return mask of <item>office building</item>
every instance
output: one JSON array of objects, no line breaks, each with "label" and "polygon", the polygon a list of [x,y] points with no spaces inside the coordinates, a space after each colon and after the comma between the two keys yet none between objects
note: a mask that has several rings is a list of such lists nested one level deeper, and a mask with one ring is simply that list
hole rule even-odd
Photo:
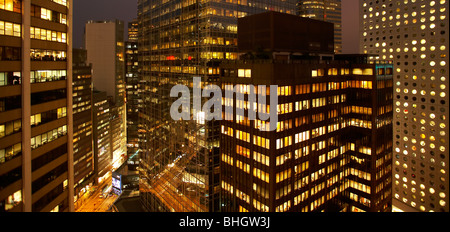
[{"label": "office building", "polygon": [[126,93],[127,117],[127,150],[129,158],[133,157],[137,158],[132,162],[138,162],[139,144],[140,136],[139,131],[142,126],[139,123],[139,114],[143,106],[143,101],[140,96],[141,90],[139,77],[138,54],[138,49],[137,34],[138,28],[137,19],[128,24],[128,40],[125,44],[125,71]]},{"label": "office building", "polygon": [[449,146],[448,120],[449,103],[448,99],[449,77],[449,26],[448,22],[449,8],[449,1],[444,0],[434,1],[376,1],[366,0],[360,2],[360,48],[362,53],[376,55],[381,59],[394,60],[394,131],[393,186],[393,206],[400,211],[439,212],[449,212]]},{"label": "office building", "polygon": [[[139,62],[142,69],[139,74],[143,84],[142,96],[144,108],[140,114],[143,127],[140,148],[142,152],[140,159],[140,196],[144,207],[147,211],[210,212],[219,210],[219,153],[220,123],[212,121],[204,123],[196,123],[202,120],[174,121],[170,115],[170,107],[175,98],[170,98],[170,89],[177,84],[192,87],[193,76],[200,76],[205,86],[216,83],[219,76],[218,65],[222,60],[237,59],[237,18],[270,10],[280,12],[295,14],[295,0],[279,1],[257,1],[253,0],[233,1],[174,1],[144,0],[138,2],[139,40]],[[201,119],[202,112],[191,112],[191,119]]]},{"label": "office building", "polygon": [[139,26],[137,18],[128,23],[128,42],[138,42],[138,32]]},{"label": "office building", "polygon": [[335,53],[338,54],[342,53],[342,29],[341,0],[318,0],[314,1],[306,0],[299,0],[297,4],[298,9],[297,14],[302,17],[306,17],[314,19],[328,22],[333,23],[335,28],[334,33],[335,38],[334,43],[335,49]]},{"label": "office building", "polygon": [[125,105],[118,106],[112,103],[111,97],[107,97],[110,104],[110,132],[111,136],[112,158],[112,169],[113,171],[120,167],[127,159],[127,139],[126,132],[127,134],[126,123],[126,112],[124,111]]},{"label": "office building", "polygon": [[23,0],[0,0],[0,211],[21,212],[63,212],[74,211],[74,171],[73,146],[72,73],[72,0],[43,0],[39,1]]},{"label": "office building", "polygon": [[93,140],[92,100],[92,66],[87,64],[86,65],[87,51],[82,49],[73,49],[73,112],[74,116],[73,123],[74,132],[73,139],[74,161],[74,175],[75,201],[76,201],[87,192],[87,188],[94,183],[94,163]]},{"label": "office building", "polygon": [[92,75],[93,85],[96,90],[106,92],[110,100],[111,108],[111,129],[114,134],[111,134],[113,159],[113,169],[120,167],[122,163],[126,160],[127,153],[126,132],[125,75],[125,63],[124,24],[122,21],[117,20],[113,21],[89,21],[85,26],[85,47],[87,51],[87,62],[92,64],[93,71]]},{"label": "office building", "polygon": [[93,127],[94,161],[94,176],[95,184],[99,184],[109,177],[112,165],[112,151],[110,127],[111,125],[111,115],[110,106],[106,92],[94,90],[93,93],[92,109],[93,113]]},{"label": "office building", "polygon": [[[220,144],[221,160],[221,211],[230,212],[314,212],[331,211],[364,212],[385,212],[391,210],[392,126],[392,62],[368,61],[367,55],[333,55],[333,24],[275,12],[268,12],[239,19],[238,24],[239,51],[245,53],[241,60],[221,62],[220,73],[224,121],[222,119]],[[274,120],[253,120],[249,115],[253,108],[257,113],[277,110],[278,119],[274,130],[269,129]],[[237,96],[227,95],[225,91],[235,91]],[[278,100],[276,107],[272,101],[274,94]],[[299,32],[293,35],[292,30]],[[238,99],[239,94],[245,95]],[[303,41],[299,44],[293,41]]]}]

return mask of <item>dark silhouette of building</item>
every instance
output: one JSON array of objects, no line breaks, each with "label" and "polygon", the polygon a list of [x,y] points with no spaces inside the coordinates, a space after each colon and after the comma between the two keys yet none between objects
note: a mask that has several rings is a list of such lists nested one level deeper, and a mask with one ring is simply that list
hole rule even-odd
[{"label": "dark silhouette of building", "polygon": [[305,0],[298,0],[297,7],[297,14],[302,17],[305,17],[326,22],[333,23],[334,27],[334,50],[336,54],[342,53],[342,15],[341,0],[317,0],[313,1]]}]

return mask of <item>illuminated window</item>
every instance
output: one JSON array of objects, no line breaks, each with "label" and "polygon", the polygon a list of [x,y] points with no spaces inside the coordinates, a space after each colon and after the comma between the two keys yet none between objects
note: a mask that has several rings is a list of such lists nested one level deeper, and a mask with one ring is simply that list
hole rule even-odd
[{"label": "illuminated window", "polygon": [[21,13],[22,3],[22,1],[20,0],[0,0],[0,9],[7,10],[5,11],[10,11],[18,13]]},{"label": "illuminated window", "polygon": [[252,76],[252,70],[250,69],[238,69],[238,77],[243,78],[251,78]]},{"label": "illuminated window", "polygon": [[8,22],[0,21],[0,35],[4,35],[17,37],[21,37],[21,25],[19,24]]}]

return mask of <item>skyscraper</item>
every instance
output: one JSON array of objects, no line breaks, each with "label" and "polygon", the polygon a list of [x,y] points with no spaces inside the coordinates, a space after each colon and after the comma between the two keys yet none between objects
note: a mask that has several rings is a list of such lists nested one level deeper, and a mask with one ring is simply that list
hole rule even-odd
[{"label": "skyscraper", "polygon": [[138,30],[139,28],[138,21],[137,19],[133,19],[132,21],[128,23],[128,41],[131,42],[138,42]]},{"label": "skyscraper", "polygon": [[220,123],[213,121],[203,123],[201,119],[203,112],[196,111],[191,112],[191,120],[175,121],[170,117],[170,108],[175,99],[170,97],[171,88],[178,84],[192,87],[192,77],[200,76],[205,86],[217,82],[219,75],[218,63],[222,60],[238,58],[237,49],[237,18],[270,10],[287,13],[295,14],[295,0],[279,1],[257,0],[223,1],[198,0],[180,1],[140,0],[138,4],[139,38],[139,61],[142,68],[139,74],[143,82],[142,91],[144,108],[141,113],[144,136],[140,147],[142,151],[140,167],[140,194],[143,205],[149,211],[219,211],[219,151]]},{"label": "skyscraper", "polygon": [[137,20],[134,20],[128,24],[128,41],[125,42],[125,71],[126,93],[127,117],[127,151],[129,157],[133,156],[138,160],[140,134],[139,132],[141,127],[140,125],[139,114],[143,106],[143,101],[140,94],[141,92],[139,76],[138,55],[138,43],[137,38],[138,34],[138,25]]},{"label": "skyscraper", "polygon": [[72,0],[45,0],[41,1],[21,0],[0,1],[0,211],[22,211],[26,212],[37,211],[74,211],[74,180],[72,88]]},{"label": "skyscraper", "polygon": [[109,101],[106,92],[103,92],[94,90],[93,95],[92,107],[93,115],[93,127],[94,161],[94,170],[95,184],[101,183],[108,177],[109,171],[111,171],[112,160],[111,129],[110,130],[111,124],[111,111]]},{"label": "skyscraper", "polygon": [[94,88],[99,91],[106,92],[110,100],[111,142],[113,169],[120,167],[122,163],[126,160],[127,151],[126,140],[126,116],[125,93],[125,59],[124,28],[124,23],[118,19],[113,21],[100,21],[96,22],[92,21],[88,22],[85,26],[85,47],[87,51],[87,62],[91,64],[93,71],[92,76]]},{"label": "skyscraper", "polygon": [[328,22],[333,23],[335,28],[334,32],[335,40],[334,44],[335,48],[335,53],[342,53],[342,31],[341,0],[318,0],[314,1],[308,0],[299,0],[297,4],[298,9],[297,14],[300,16]]},{"label": "skyscraper", "polygon": [[92,97],[92,66],[87,64],[86,63],[87,54],[86,50],[80,49],[73,49],[73,111],[74,117],[73,121],[74,135],[73,145],[74,153],[74,163],[75,201],[77,201],[82,195],[86,193],[86,186],[94,182],[94,159],[93,142]]},{"label": "skyscraper", "polygon": [[449,26],[448,22],[449,8],[449,1],[445,0],[427,1],[382,1],[360,0],[360,48],[362,53],[378,55],[378,59],[389,59],[394,60],[394,131],[393,184],[394,206],[403,211],[449,211],[449,181],[448,177],[449,151],[449,121],[448,117],[449,113],[448,91],[449,85]]},{"label": "skyscraper", "polygon": [[[222,120],[220,145],[221,165],[222,210],[230,212],[295,212],[346,211],[359,212],[363,211],[382,212],[391,211],[392,125],[392,63],[387,61],[372,62],[367,60],[367,55],[334,55],[333,40],[333,24],[280,13],[268,12],[239,19],[238,27],[239,51],[247,54],[237,61],[224,61],[220,66],[223,113],[232,117]],[[275,109],[278,116],[277,122],[250,118],[253,105],[258,113]],[[236,98],[225,91],[235,91]],[[268,129],[276,122],[276,130]],[[251,102],[252,96],[259,102]],[[253,48],[262,48],[262,53]],[[273,98],[279,99],[275,104]]]}]

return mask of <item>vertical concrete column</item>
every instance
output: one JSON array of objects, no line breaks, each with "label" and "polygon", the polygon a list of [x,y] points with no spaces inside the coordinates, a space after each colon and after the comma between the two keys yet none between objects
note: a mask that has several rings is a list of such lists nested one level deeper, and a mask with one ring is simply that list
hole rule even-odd
[{"label": "vertical concrete column", "polygon": [[67,106],[67,116],[68,142],[67,140],[68,148],[68,185],[69,197],[68,195],[69,211],[74,213],[74,168],[73,145],[73,84],[73,67],[72,63],[73,57],[73,51],[72,47],[73,41],[73,0],[69,0],[67,4],[68,10],[68,29],[67,36],[68,40],[67,47]]},{"label": "vertical concrete column", "polygon": [[31,11],[31,0],[23,0],[22,3],[22,68],[22,138],[22,183],[23,187],[22,191],[23,209],[24,212],[32,212],[32,173],[31,140],[31,94],[30,71],[31,67],[30,54],[30,27],[31,21],[30,17]]}]

